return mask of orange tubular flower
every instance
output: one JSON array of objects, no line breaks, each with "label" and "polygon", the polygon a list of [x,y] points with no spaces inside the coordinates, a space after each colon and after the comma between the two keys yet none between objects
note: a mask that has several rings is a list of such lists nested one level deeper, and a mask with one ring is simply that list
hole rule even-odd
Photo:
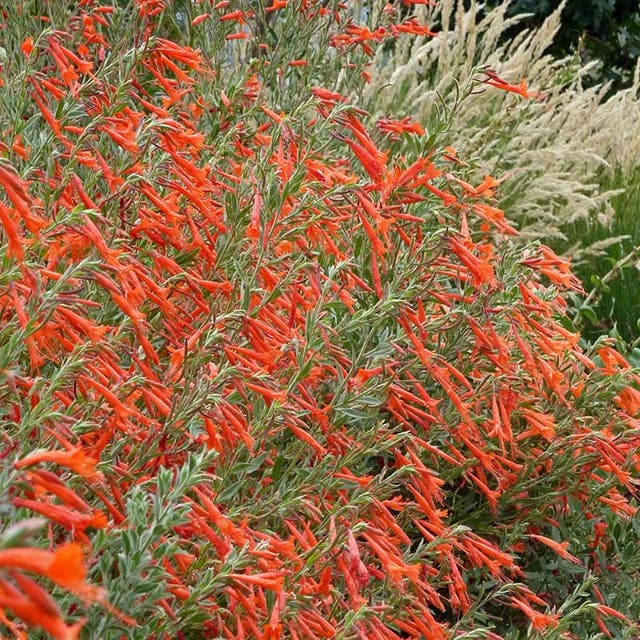
[{"label": "orange tubular flower", "polygon": [[27,191],[28,185],[13,171],[0,164],[0,183],[14,207],[21,217],[28,229],[34,234],[38,234],[42,228],[46,226],[47,222],[33,215],[32,209],[33,205],[31,198]]},{"label": "orange tubular flower", "polygon": [[576,564],[581,565],[581,561],[567,551],[569,544],[568,542],[557,542],[543,535],[529,534],[529,537],[538,541],[552,549],[560,556]]},{"label": "orange tubular flower", "polygon": [[420,136],[424,135],[425,131],[423,127],[419,123],[412,121],[410,117],[408,116],[400,120],[393,120],[386,118],[380,119],[377,124],[378,129],[383,133],[390,134],[394,137],[399,137],[402,133],[414,134]]},{"label": "orange tubular flower", "polygon": [[288,0],[273,0],[271,6],[265,8],[265,12],[268,13],[282,9],[286,8],[287,6]]},{"label": "orange tubular flower", "polygon": [[640,392],[632,387],[627,385],[614,399],[614,400],[618,406],[632,416],[635,416],[640,410]]},{"label": "orange tubular flower", "polygon": [[46,577],[59,586],[73,592],[88,601],[104,601],[104,595],[102,589],[90,585],[85,582],[86,571],[83,565],[83,556],[81,548],[75,542],[60,547],[54,552],[32,547],[14,547],[0,550],[0,568],[18,569],[24,571],[28,571]]},{"label": "orange tubular flower", "polygon": [[22,42],[20,47],[23,54],[28,57],[31,53],[33,51],[34,47],[33,39],[30,37],[28,37]]},{"label": "orange tubular flower", "polygon": [[265,572],[267,573],[251,574],[244,574],[230,573],[227,577],[235,581],[248,585],[252,585],[260,587],[264,589],[272,591],[276,593],[282,593],[284,586],[284,576],[275,572]]},{"label": "orange tubular flower", "polygon": [[97,528],[105,528],[107,524],[106,516],[101,512],[97,511],[92,514],[82,513],[68,507],[47,502],[17,498],[13,498],[12,503],[17,507],[29,509],[46,517],[52,521],[56,522],[72,532],[76,532],[80,537],[86,528],[90,527]]},{"label": "orange tubular flower", "polygon": [[526,79],[524,80],[518,85],[513,85],[508,83],[502,79],[493,71],[489,69],[483,72],[487,77],[484,83],[500,89],[504,91],[516,93],[527,99],[535,96],[528,91]]},{"label": "orange tubular flower", "polygon": [[540,436],[548,442],[552,442],[555,435],[555,421],[553,417],[549,415],[529,409],[523,409],[522,414],[529,425],[529,429],[519,434],[515,440],[519,441],[529,437],[536,436]]},{"label": "orange tubular flower", "polygon": [[541,256],[526,259],[522,261],[522,264],[536,269],[548,278],[551,282],[576,291],[582,291],[582,286],[580,280],[571,272],[569,261],[556,255],[549,247],[542,245],[540,249]]},{"label": "orange tubular flower", "polygon": [[84,624],[82,620],[71,626],[67,625],[62,618],[59,610],[53,601],[39,585],[30,579],[14,571],[12,575],[23,591],[19,590],[5,580],[0,579],[0,607],[8,610],[23,621],[30,627],[39,628],[45,631],[56,640],[76,640]]},{"label": "orange tubular flower", "polygon": [[206,13],[196,16],[191,22],[191,26],[194,27],[211,17],[211,14],[207,13]]},{"label": "orange tubular flower", "polygon": [[509,601],[515,606],[525,613],[525,614],[529,619],[533,628],[537,631],[544,631],[555,628],[558,624],[559,616],[558,614],[550,615],[541,613],[537,611],[527,602],[521,599],[512,596]]},{"label": "orange tubular flower", "polygon": [[91,458],[80,447],[66,451],[49,451],[43,450],[34,452],[19,460],[14,463],[14,468],[19,469],[36,464],[40,462],[52,462],[69,468],[75,472],[89,479],[95,479],[102,476],[95,468],[97,461]]},{"label": "orange tubular flower", "polygon": [[405,33],[422,36],[427,36],[432,37],[436,35],[436,33],[430,30],[428,26],[419,24],[416,19],[410,19],[400,24],[391,26],[391,30],[393,34]]}]

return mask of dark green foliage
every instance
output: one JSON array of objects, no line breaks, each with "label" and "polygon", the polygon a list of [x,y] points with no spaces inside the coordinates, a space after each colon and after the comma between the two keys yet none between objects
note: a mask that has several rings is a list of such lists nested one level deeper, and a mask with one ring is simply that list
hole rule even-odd
[{"label": "dark green foliage", "polygon": [[[615,88],[628,85],[633,77],[633,72],[640,53],[640,6],[637,0],[568,0],[563,12],[563,27],[556,36],[553,53],[560,57],[577,52],[585,63],[595,59],[602,61],[599,72],[592,77],[593,82],[608,80],[612,81]],[[559,2],[552,0],[514,0],[509,11],[511,15],[526,13],[533,15],[518,25],[517,30],[540,25],[558,6]],[[487,5],[492,8],[502,3],[500,1],[490,0]]]}]

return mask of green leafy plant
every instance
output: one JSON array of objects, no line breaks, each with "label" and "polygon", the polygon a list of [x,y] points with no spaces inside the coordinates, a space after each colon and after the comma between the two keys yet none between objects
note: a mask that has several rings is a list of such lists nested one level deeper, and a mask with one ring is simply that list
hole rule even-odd
[{"label": "green leafy plant", "polygon": [[[611,565],[632,585],[635,567],[623,564],[631,541],[638,463],[639,376],[605,340],[586,354],[566,322],[567,294],[582,291],[567,262],[544,245],[509,242],[516,233],[495,202],[496,179],[474,177],[443,139],[459,104],[447,105],[428,124],[393,113],[373,117],[364,109],[373,55],[389,55],[407,39],[434,37],[419,4],[409,17],[382,3],[296,2],[189,2],[43,3],[34,1],[7,5],[0,25],[7,34],[0,90],[1,184],[0,395],[1,443],[0,622],[3,635],[68,638],[178,638],[341,639],[579,637],[637,634],[635,602],[612,601]],[[484,86],[527,95],[527,89],[485,69]]]}]

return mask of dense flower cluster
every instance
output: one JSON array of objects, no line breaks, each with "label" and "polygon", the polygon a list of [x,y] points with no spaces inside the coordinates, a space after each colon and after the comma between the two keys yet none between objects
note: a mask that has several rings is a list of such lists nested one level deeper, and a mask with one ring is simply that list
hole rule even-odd
[{"label": "dense flower cluster", "polygon": [[[608,568],[607,518],[630,516],[637,464],[639,392],[625,359],[604,343],[593,356],[580,351],[577,335],[563,325],[563,290],[580,287],[565,262],[544,247],[513,248],[506,239],[516,233],[491,199],[500,182],[489,176],[478,186],[465,181],[464,162],[415,121],[388,117],[372,123],[355,98],[373,48],[403,37],[432,37],[431,28],[402,9],[331,2],[168,2],[151,0],[100,5],[88,0],[40,18],[26,1],[5,13],[9,49],[2,71],[3,137],[0,162],[1,283],[0,378],[2,433],[0,499],[8,524],[0,534],[0,623],[17,637],[38,628],[59,639],[76,638],[83,627],[99,638],[419,639],[498,637],[516,628],[569,635],[574,621],[561,588],[547,587],[534,570],[545,556],[558,572],[571,565],[572,587]],[[631,624],[588,583],[588,604],[575,624]],[[512,85],[489,71],[487,84],[528,97],[527,84]],[[563,539],[578,512],[586,532],[581,539]]]}]

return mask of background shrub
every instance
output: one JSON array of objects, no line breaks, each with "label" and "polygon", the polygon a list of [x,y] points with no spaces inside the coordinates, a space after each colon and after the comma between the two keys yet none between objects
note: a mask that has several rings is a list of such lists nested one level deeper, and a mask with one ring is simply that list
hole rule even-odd
[{"label": "background shrub", "polygon": [[[556,35],[553,42],[552,53],[559,58],[578,52],[583,61],[597,60],[599,64],[598,69],[592,73],[592,81],[611,81],[616,89],[621,89],[632,81],[633,74],[640,52],[640,14],[637,3],[632,0],[588,0],[581,2],[574,0],[566,0],[563,12],[563,27]],[[527,27],[537,26],[556,9],[558,3],[545,0],[538,2],[530,0],[514,0],[510,5],[509,11],[513,15],[524,13],[531,14],[522,26]],[[486,6],[494,8],[501,3],[491,0]]]}]

